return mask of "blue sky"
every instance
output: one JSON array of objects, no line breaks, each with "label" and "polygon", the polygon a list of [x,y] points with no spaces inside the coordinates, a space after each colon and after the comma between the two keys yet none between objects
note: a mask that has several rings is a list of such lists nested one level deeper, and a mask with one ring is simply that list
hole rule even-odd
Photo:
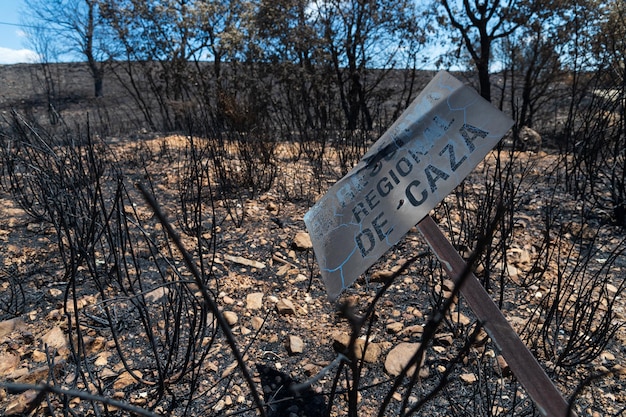
[{"label": "blue sky", "polygon": [[28,49],[27,43],[20,25],[20,10],[24,8],[24,4],[23,0],[0,0],[0,64],[10,64],[24,62],[33,62],[35,58],[34,52]]},{"label": "blue sky", "polygon": [[[0,64],[31,63],[37,61],[37,57],[34,51],[30,50],[28,43],[23,30],[20,25],[21,21],[20,14],[25,8],[25,0],[0,0]],[[439,55],[431,53],[432,48],[422,55],[432,57],[432,61]],[[433,62],[427,62],[426,67],[431,67]]]}]

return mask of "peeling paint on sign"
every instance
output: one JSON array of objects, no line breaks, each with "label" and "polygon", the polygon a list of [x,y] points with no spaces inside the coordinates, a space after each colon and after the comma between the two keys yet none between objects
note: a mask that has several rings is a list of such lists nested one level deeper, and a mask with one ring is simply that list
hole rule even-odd
[{"label": "peeling paint on sign", "polygon": [[345,288],[353,282],[406,234],[408,230],[423,218],[465,178],[495,145],[514,123],[511,119],[495,108],[475,91],[443,70],[438,73],[400,117],[363,157],[353,170],[331,187],[327,193],[306,213],[304,220],[309,233],[329,298],[334,301]]}]

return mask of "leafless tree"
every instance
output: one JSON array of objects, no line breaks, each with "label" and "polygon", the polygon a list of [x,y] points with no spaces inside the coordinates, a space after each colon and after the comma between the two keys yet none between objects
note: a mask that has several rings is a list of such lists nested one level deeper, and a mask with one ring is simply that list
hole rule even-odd
[{"label": "leafless tree", "polygon": [[[110,38],[106,27],[103,23],[100,16],[98,2],[94,0],[25,0],[25,8],[24,19],[31,23],[25,27],[26,31],[31,33],[33,42],[43,45],[43,43],[54,44],[62,55],[72,55],[85,59],[94,82],[94,96],[99,97],[104,94],[104,78],[106,62],[112,53]],[[33,30],[39,30],[38,36],[34,36]],[[45,28],[42,32],[41,28]]]}]

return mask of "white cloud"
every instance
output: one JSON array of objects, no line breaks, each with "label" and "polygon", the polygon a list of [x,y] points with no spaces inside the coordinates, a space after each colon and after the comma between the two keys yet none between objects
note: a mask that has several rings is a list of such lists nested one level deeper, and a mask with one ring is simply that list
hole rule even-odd
[{"label": "white cloud", "polygon": [[37,61],[39,57],[36,52],[28,49],[19,49],[19,50],[1,47],[0,48],[0,64],[32,63]]}]

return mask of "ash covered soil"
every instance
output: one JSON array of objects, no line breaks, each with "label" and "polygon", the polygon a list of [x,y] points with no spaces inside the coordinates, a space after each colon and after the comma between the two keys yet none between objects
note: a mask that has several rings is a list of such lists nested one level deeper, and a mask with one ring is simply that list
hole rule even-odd
[{"label": "ash covered soil", "polygon": [[[356,401],[359,416],[375,415],[393,383],[394,364],[407,359],[398,347],[422,342],[422,331],[431,313],[452,288],[418,232],[413,229],[334,304],[327,299],[312,252],[305,238],[303,216],[318,193],[311,189],[310,169],[292,158],[291,145],[280,145],[278,153],[281,163],[274,187],[252,199],[214,202],[216,226],[206,238],[214,244],[201,254],[210,271],[207,285],[228,322],[259,392],[267,391],[266,402],[277,401],[268,410],[280,416],[280,397],[263,383],[264,373],[274,370],[299,382],[310,380],[337,358],[350,334],[350,314],[362,314],[390,275],[415,254],[425,254],[398,276],[377,304],[369,333],[368,349],[355,358],[362,367],[358,397],[351,399],[344,393],[350,384],[340,372],[331,415],[346,415],[350,401]],[[159,414],[256,415],[251,393],[221,332],[212,333],[214,318],[209,312],[203,341],[192,340],[183,329],[189,322],[168,321],[172,316],[162,312],[178,286],[163,285],[152,263],[149,247],[136,247],[136,254],[144,262],[142,302],[151,308],[153,337],[162,347],[152,347],[133,304],[133,294],[123,294],[113,278],[105,288],[97,288],[82,266],[77,273],[77,287],[69,289],[54,227],[28,216],[4,190],[1,195],[0,246],[1,273],[0,380],[24,384],[48,383],[61,388],[94,393]],[[512,153],[524,174],[507,263],[492,266],[491,275],[498,278],[504,268],[503,287],[496,281],[489,290],[495,300],[503,299],[502,311],[545,366],[557,386],[568,398],[585,378],[602,372],[615,371],[594,381],[575,398],[574,409],[581,415],[619,415],[625,406],[623,365],[625,336],[622,328],[590,363],[569,368],[557,367],[546,358],[546,346],[537,343],[537,309],[553,292],[555,283],[567,260],[580,254],[577,237],[587,232],[593,239],[593,253],[586,274],[594,274],[623,239],[622,230],[607,223],[579,224],[575,217],[577,202],[566,193],[542,190],[558,158],[545,152]],[[477,322],[461,297],[453,306],[433,340],[429,341],[417,383],[408,391],[407,380],[392,394],[387,414],[394,415],[406,397],[410,407],[432,392],[449,370],[447,385],[418,411],[418,415],[539,415],[486,334],[481,331],[462,358],[459,354]],[[150,178],[156,199],[176,229],[182,214],[178,193],[181,168],[179,157],[189,140],[174,136],[133,141],[110,138],[106,144],[120,165],[132,204],[127,209],[163,252],[170,247],[153,212],[133,186]],[[485,175],[494,159],[492,154],[468,178],[462,187],[466,210],[457,210],[459,192],[451,194],[432,214],[454,241],[463,221],[475,214],[474,196],[484,193]],[[66,408],[92,414],[92,404],[78,397],[53,395],[36,405],[32,392],[13,393],[6,388],[1,391],[0,407],[7,415],[33,407],[35,414]],[[170,352],[166,341],[179,326],[181,344],[192,343],[205,354],[198,368],[188,375],[176,374],[175,366],[156,370],[151,351]],[[538,258],[547,256],[536,251],[548,232],[541,220],[548,195],[559,204],[563,221],[563,235],[550,237],[560,255],[550,257],[540,281],[532,281]],[[614,297],[615,320],[623,320],[624,306],[621,289],[625,264],[621,258],[614,263],[604,297]],[[322,415],[318,409],[328,401],[337,373],[336,366],[316,380],[307,392],[317,394],[317,411],[300,411],[301,415]],[[179,282],[198,299],[202,298],[179,254],[173,248],[168,279]],[[181,232],[183,242],[198,262],[197,239]],[[170,361],[179,363],[186,351],[179,346]],[[78,343],[73,321],[79,319],[83,344]],[[113,332],[102,306],[115,313]],[[114,404],[106,407],[114,413],[127,413]],[[80,345],[83,359],[77,365],[75,355]],[[337,309],[340,304],[351,305],[351,313]],[[102,259],[102,268],[110,268],[109,260]],[[477,276],[484,277],[485,271],[478,267]],[[194,395],[188,398],[192,382]],[[466,256],[467,248],[458,248]]]},{"label": "ash covered soil", "polygon": [[[414,229],[341,296],[339,303],[329,303],[313,254],[304,237],[303,216],[311,205],[340,177],[334,154],[329,156],[321,182],[293,144],[279,143],[276,151],[277,175],[270,189],[249,198],[207,198],[202,237],[183,231],[184,210],[180,192],[188,138],[176,136],[137,135],[117,137],[112,133],[104,138],[103,158],[118,168],[103,186],[110,191],[120,178],[127,192],[122,209],[131,225],[136,246],[125,246],[131,268],[120,273],[112,253],[93,248],[93,266],[82,262],[68,277],[67,243],[52,223],[32,218],[4,188],[0,188],[0,383],[14,384],[0,388],[0,411],[7,415],[104,415],[129,415],[131,406],[159,415],[258,415],[250,389],[226,339],[206,306],[189,270],[136,185],[148,186],[198,266],[203,266],[206,285],[227,321],[256,389],[267,402],[269,415],[324,415],[322,409],[332,402],[330,416],[344,416],[355,406],[359,416],[376,416],[386,397],[390,400],[384,415],[399,415],[402,407],[420,407],[414,414],[432,416],[507,416],[540,415],[486,333],[476,330],[476,319],[460,296],[427,346],[416,380],[404,379],[393,389],[394,376],[419,344],[432,313],[450,293],[452,286],[419,233]],[[476,266],[477,277],[489,283],[488,291],[567,400],[574,396],[573,408],[579,416],[623,415],[626,406],[624,366],[626,335],[622,326],[595,350],[592,334],[606,314],[616,326],[624,322],[624,231],[609,222],[609,212],[581,219],[585,206],[562,188],[562,158],[549,150],[537,152],[503,152],[501,161],[514,161],[515,208],[505,256]],[[496,162],[493,153],[431,214],[453,242],[460,242],[481,212]],[[46,114],[41,95],[22,98],[28,66],[0,67],[2,116],[8,117],[14,102],[38,115]],[[363,315],[393,272],[417,254],[421,256],[397,277],[374,307],[373,317],[358,335],[368,339],[366,351],[344,352],[351,333],[350,319]],[[577,312],[591,315],[576,300],[598,276],[602,284],[590,299],[597,301],[593,321],[572,331]],[[291,401],[276,381],[311,382],[300,401]],[[90,89],[83,89],[65,101],[63,111],[81,115]],[[59,71],[76,85],[89,85],[83,69],[71,64]],[[37,392],[14,388],[18,385],[42,383],[65,392],[37,398]],[[113,94],[97,105],[130,114],[137,111]],[[351,357],[354,365],[334,366],[341,352]],[[359,374],[357,394],[350,396],[355,369]],[[471,247],[456,245],[463,256],[469,256]],[[568,347],[573,354],[555,361]]]}]

